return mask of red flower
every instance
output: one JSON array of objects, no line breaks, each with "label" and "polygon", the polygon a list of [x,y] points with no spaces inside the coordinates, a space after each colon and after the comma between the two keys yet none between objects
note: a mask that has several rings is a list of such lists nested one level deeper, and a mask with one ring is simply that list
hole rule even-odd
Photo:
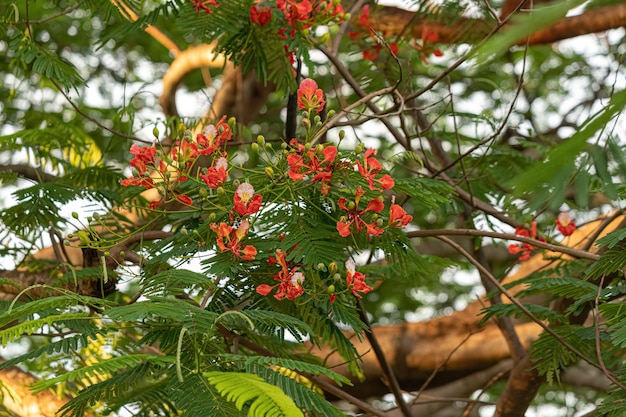
[{"label": "red flower", "polygon": [[346,205],[347,198],[343,197],[338,200],[338,204],[340,209],[348,212],[345,217],[345,221],[340,220],[337,224],[336,228],[342,237],[346,237],[350,235],[352,226],[358,232],[359,232],[366,228],[368,234],[377,236],[383,233],[385,231],[377,225],[375,221],[371,223],[366,222],[361,218],[366,212],[370,211],[376,213],[382,212],[384,204],[381,200],[376,198],[369,201],[367,208],[359,211],[358,207],[360,199],[366,192],[359,186],[357,189],[353,208],[348,208]]},{"label": "red flower", "polygon": [[130,160],[130,165],[135,167],[141,175],[145,173],[147,168],[146,164],[154,164],[155,161],[156,149],[154,146],[150,146],[140,147],[136,144],[133,144],[130,149],[130,153],[135,156]]},{"label": "red flower", "polygon": [[[531,257],[531,252],[536,248],[534,245],[527,243],[520,243],[518,244],[512,244],[508,246],[508,251],[512,254],[516,254],[521,253],[519,260],[522,261],[527,260]],[[537,240],[541,242],[545,242],[545,239],[541,238],[537,238],[536,222],[532,222],[530,231],[524,227],[518,226],[515,230],[515,234],[519,236],[525,237],[529,237]]]},{"label": "red flower", "polygon": [[273,295],[276,299],[281,300],[285,297],[292,300],[303,294],[304,290],[302,284],[305,280],[304,275],[300,272],[299,272],[297,267],[289,268],[285,257],[285,253],[278,249],[277,249],[275,258],[282,270],[274,276],[274,280],[280,283],[272,287],[266,284],[259,285],[256,289],[257,293],[265,296],[269,294],[273,288],[278,287],[277,292]]},{"label": "red flower", "polygon": [[370,7],[369,5],[365,5],[361,8],[361,12],[358,19],[357,24],[360,28],[367,29],[368,27],[368,22],[370,18]]},{"label": "red flower", "polygon": [[250,226],[249,221],[243,220],[237,229],[236,229],[223,222],[218,225],[215,222],[210,225],[211,230],[217,234],[216,242],[220,252],[232,252],[235,257],[250,261],[255,259],[257,252],[256,248],[250,245],[248,245],[242,248],[240,242],[247,234]]},{"label": "red flower", "polygon": [[198,145],[198,153],[201,155],[209,155],[213,153],[228,140],[232,138],[233,135],[232,130],[225,120],[225,116],[223,116],[217,123],[216,125],[207,125],[202,132],[196,135],[196,141]]},{"label": "red flower", "polygon": [[250,19],[252,23],[262,26],[266,24],[271,20],[272,14],[271,8],[268,6],[261,6],[254,4],[250,9]]},{"label": "red flower", "polygon": [[292,147],[296,148],[295,153],[290,153],[287,157],[287,162],[290,168],[288,172],[289,177],[295,181],[304,180],[307,175],[313,174],[313,183],[321,182],[321,195],[327,195],[330,189],[329,183],[332,178],[332,175],[338,150],[336,146],[326,146],[322,151],[323,159],[320,161],[318,157],[318,152],[317,148],[310,148],[307,152],[304,146],[299,143],[294,139],[290,143]]},{"label": "red flower", "polygon": [[202,178],[209,188],[216,189],[223,185],[226,180],[228,175],[227,171],[228,165],[227,159],[224,157],[220,157],[217,161],[214,166],[208,168],[206,173],[199,176]]},{"label": "red flower", "polygon": [[436,32],[430,30],[426,27],[424,27],[422,33],[421,45],[414,43],[414,47],[420,54],[420,58],[424,64],[429,64],[426,56],[432,53],[433,54],[438,57],[443,56],[443,52],[440,50],[433,47],[432,44],[437,42],[439,38],[439,34]]},{"label": "red flower", "polygon": [[391,227],[403,228],[411,222],[413,218],[412,216],[407,214],[405,210],[399,205],[392,203],[390,209],[390,215],[389,222]]},{"label": "red flower", "polygon": [[173,159],[185,164],[190,167],[199,155],[198,145],[196,142],[192,142],[185,139],[174,142],[174,146],[171,151]]},{"label": "red flower", "polygon": [[351,260],[347,260],[345,264],[346,268],[346,282],[348,287],[352,292],[355,296],[361,298],[361,294],[358,293],[366,294],[371,291],[373,288],[369,286],[365,283],[365,276],[359,272],[355,272],[355,262]]},{"label": "red flower", "polygon": [[202,10],[206,13],[210,14],[213,10],[208,6],[216,7],[220,7],[216,0],[190,0],[192,4],[193,3],[195,7],[196,12],[198,12]]},{"label": "red flower", "polygon": [[154,188],[155,185],[153,179],[148,177],[142,177],[144,176],[140,177],[132,177],[125,179],[122,180],[121,183],[122,186],[138,186],[146,188],[144,189],[149,189]]},{"label": "red flower", "polygon": [[236,190],[234,198],[234,209],[240,216],[245,216],[253,214],[259,211],[262,203],[262,196],[259,194],[254,195],[254,187],[248,183],[241,183]]},{"label": "red flower", "polygon": [[290,26],[294,26],[298,21],[305,22],[309,20],[312,10],[312,6],[310,0],[302,0],[300,3],[296,0],[277,0],[276,4],[279,9],[284,13],[288,21]]},{"label": "red flower", "polygon": [[175,194],[175,198],[180,202],[186,205],[191,206],[193,202],[192,200],[189,196],[182,194]]},{"label": "red flower", "polygon": [[325,104],[325,101],[323,97],[323,91],[319,89],[317,83],[308,77],[301,82],[297,92],[298,108],[304,110],[309,111],[314,110],[317,114],[322,110]]},{"label": "red flower", "polygon": [[557,220],[556,219],[557,229],[565,236],[570,236],[576,229],[576,225],[572,220],[570,214],[563,212],[558,215]]},{"label": "red flower", "polygon": [[395,183],[392,177],[386,174],[379,178],[375,177],[382,171],[382,166],[378,160],[372,156],[376,154],[376,149],[367,149],[364,155],[362,164],[358,161],[356,162],[358,170],[362,177],[367,180],[369,188],[372,190],[382,190],[376,187],[375,183],[377,183],[381,186],[383,190],[388,190],[394,187]]}]

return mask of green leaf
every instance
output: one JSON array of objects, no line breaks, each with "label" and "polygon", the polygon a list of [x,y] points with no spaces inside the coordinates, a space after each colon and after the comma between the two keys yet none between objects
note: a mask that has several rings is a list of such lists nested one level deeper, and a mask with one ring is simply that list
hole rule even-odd
[{"label": "green leaf", "polygon": [[238,410],[243,410],[247,402],[251,401],[247,416],[252,417],[304,417],[302,412],[288,396],[281,390],[277,387],[269,384],[259,377],[251,374],[242,373],[213,371],[203,373],[210,383],[215,386],[219,393],[229,401],[234,402]]}]

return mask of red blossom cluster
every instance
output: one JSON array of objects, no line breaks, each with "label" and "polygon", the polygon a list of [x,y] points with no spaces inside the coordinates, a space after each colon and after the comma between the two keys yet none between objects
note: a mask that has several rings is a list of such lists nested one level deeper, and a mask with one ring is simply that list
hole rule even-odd
[{"label": "red blossom cluster", "polygon": [[318,182],[321,184],[321,191],[322,195],[327,195],[330,189],[330,183],[336,163],[336,158],[338,151],[336,146],[317,147],[307,148],[293,139],[290,144],[293,150],[287,157],[287,162],[289,166],[288,176],[293,180],[298,181],[306,179],[310,175],[314,184]]},{"label": "red blossom cluster", "polygon": [[[378,177],[382,170],[382,166],[378,160],[374,156],[378,152],[374,149],[366,149],[362,162],[358,161],[356,163],[359,172],[368,183],[369,188],[372,190],[388,190],[394,187],[395,184],[393,178],[387,174],[383,174],[382,176]],[[377,183],[381,188],[376,185]]]},{"label": "red blossom cluster", "polygon": [[[520,254],[519,259],[521,261],[528,260],[530,257],[533,250],[537,247],[529,243],[522,242],[517,244],[509,244],[508,249],[509,253],[514,254]],[[546,242],[546,240],[542,238],[537,238],[537,226],[536,222],[532,222],[530,230],[522,226],[518,226],[515,230],[515,234],[518,236],[527,237],[534,239],[540,242]]]},{"label": "red blossom cluster", "polygon": [[[370,18],[370,9],[369,5],[366,5],[361,8],[361,12],[357,21],[357,31],[349,32],[348,35],[353,42],[358,43],[362,51],[363,58],[370,61],[375,61],[379,55],[384,46],[377,38],[370,26],[369,22]],[[398,53],[398,43],[394,41],[388,45],[390,51],[394,54]],[[385,34],[383,31],[382,35],[384,38]]]},{"label": "red blossom cluster", "polygon": [[361,197],[366,193],[360,186],[356,189],[355,201],[347,203],[347,198],[343,197],[339,199],[338,204],[340,209],[347,212],[336,225],[337,230],[342,237],[346,237],[350,235],[353,229],[358,233],[363,230],[367,230],[368,235],[378,236],[385,231],[378,225],[377,219],[369,223],[362,219],[366,212],[379,213],[384,209],[384,204],[382,200],[377,198],[370,199],[365,209],[358,209]]},{"label": "red blossom cluster", "polygon": [[266,284],[259,285],[256,289],[256,292],[266,297],[274,288],[279,287],[274,296],[276,299],[281,300],[285,297],[291,300],[293,300],[305,292],[302,285],[305,280],[304,274],[298,270],[298,266],[289,267],[285,257],[285,253],[279,249],[276,250],[276,257],[271,258],[280,266],[281,270],[274,276],[274,280],[280,282],[273,286]]},{"label": "red blossom cluster", "polygon": [[196,12],[200,12],[201,10],[208,14],[212,13],[213,9],[211,8],[215,8],[219,7],[219,5],[216,0],[190,0],[193,5],[194,5]]},{"label": "red blossom cluster", "polygon": [[[213,156],[213,163],[206,173],[199,175],[210,188],[217,188],[226,181],[228,165],[226,152],[222,150],[226,142],[232,138],[232,130],[223,116],[216,124],[206,126],[202,133],[197,134],[194,140],[189,133],[184,135],[182,139],[177,140],[174,144],[169,155],[164,155],[153,146],[140,147],[136,144],[131,145],[130,152],[134,156],[130,162],[131,166],[135,167],[137,172],[131,177],[121,181],[122,186],[140,186],[146,189],[160,187],[163,195],[170,194],[176,200],[186,205],[192,206],[193,201],[188,195],[180,194],[174,190],[175,186],[187,181],[190,170],[200,156]],[[150,209],[156,209],[164,198],[150,202]]]},{"label": "red blossom cluster", "polygon": [[247,234],[251,225],[248,220],[243,220],[236,229],[226,223],[222,222],[219,225],[215,223],[210,224],[211,230],[217,234],[216,242],[220,252],[225,252],[229,251],[233,253],[234,257],[249,261],[254,260],[257,254],[257,249],[251,245],[242,246],[241,241]]},{"label": "red blossom cluster", "polygon": [[361,294],[365,294],[374,289],[365,283],[365,276],[360,272],[356,272],[355,269],[356,264],[353,260],[349,260],[345,262],[346,272],[346,282],[348,287],[356,297],[361,297]]},{"label": "red blossom cluster", "polygon": [[437,42],[439,38],[439,34],[436,32],[430,30],[425,26],[422,31],[421,44],[414,40],[412,46],[420,53],[420,58],[424,64],[429,64],[429,63],[426,57],[431,54],[435,55],[437,57],[443,56],[443,52],[441,50],[434,47],[433,44]]},{"label": "red blossom cluster", "polygon": [[305,78],[300,84],[297,94],[297,103],[299,109],[309,112],[313,111],[316,113],[320,113],[324,107],[325,103],[322,90],[318,86],[316,82],[309,78]]},{"label": "red blossom cluster", "polygon": [[560,233],[567,237],[571,235],[576,229],[576,226],[569,214],[565,212],[561,212],[558,216],[556,220],[557,229],[558,229]]}]

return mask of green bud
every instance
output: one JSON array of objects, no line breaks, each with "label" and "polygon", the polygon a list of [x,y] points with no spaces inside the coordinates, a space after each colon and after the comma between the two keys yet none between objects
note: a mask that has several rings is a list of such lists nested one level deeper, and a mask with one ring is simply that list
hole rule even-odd
[{"label": "green bud", "polygon": [[334,109],[330,109],[332,110],[329,110],[327,114],[327,118],[332,118],[336,113]]},{"label": "green bud", "polygon": [[377,226],[382,227],[384,223],[383,219],[382,218],[378,218],[376,221]]},{"label": "green bud", "polygon": [[323,263],[318,263],[316,266],[316,270],[320,271],[324,271],[324,273],[327,269],[326,270],[326,265]]},{"label": "green bud", "polygon": [[319,40],[321,43],[325,43],[329,40],[330,36],[330,34],[329,32],[325,32],[319,39]]},{"label": "green bud", "polygon": [[333,279],[337,281],[342,281],[342,277],[341,274],[337,273],[336,272],[333,276]]},{"label": "green bud", "polygon": [[104,254],[104,256],[108,257],[112,256],[111,255],[109,251],[105,251]]},{"label": "green bud", "polygon": [[349,21],[351,17],[351,14],[349,13],[345,13],[344,12],[343,17],[345,21]]},{"label": "green bud", "polygon": [[71,215],[74,219],[78,219],[79,217],[78,213],[76,212],[72,212]]},{"label": "green bud", "polygon": [[337,272],[338,268],[337,269],[337,264],[335,262],[331,262],[328,266],[328,269],[331,274],[333,274]]},{"label": "green bud", "polygon": [[258,145],[263,146],[265,145],[265,139],[263,135],[258,135],[257,137],[257,141]]},{"label": "green bud", "polygon": [[152,131],[152,132],[154,136],[154,137],[158,139],[160,133],[158,128],[155,126]]},{"label": "green bud", "polygon": [[316,153],[321,154],[323,153],[324,147],[322,144],[318,144],[316,148]]},{"label": "green bud", "polygon": [[281,148],[284,149],[286,149],[288,145],[286,142],[282,142],[281,144]]},{"label": "green bud", "polygon": [[93,217],[92,216],[88,216],[86,219],[88,223],[91,223],[93,221]]},{"label": "green bud", "polygon": [[96,213],[93,214],[93,216],[96,221],[100,221],[101,217],[101,215],[100,214],[96,212]]},{"label": "green bud", "polygon": [[357,154],[361,154],[364,150],[364,145],[361,141],[360,144],[359,142],[355,148],[355,153]]},{"label": "green bud", "polygon": [[65,245],[63,246],[70,246],[70,242],[68,240],[64,240],[63,244]]},{"label": "green bud", "polygon": [[216,214],[214,213],[210,213],[209,217],[209,221],[212,222],[214,222],[216,218]]},{"label": "green bud", "polygon": [[120,257],[123,258],[125,257],[125,252],[124,251],[120,251]]},{"label": "green bud", "polygon": [[306,128],[308,129],[310,127],[311,123],[309,119],[307,118],[303,118],[302,121],[302,125]]},{"label": "green bud", "polygon": [[236,123],[236,118],[234,117],[232,117],[228,119],[228,123],[231,127],[232,126]]},{"label": "green bud", "polygon": [[220,196],[225,194],[225,192],[224,188],[220,186],[220,187],[217,188],[217,194],[220,195]]},{"label": "green bud", "polygon": [[313,120],[316,124],[321,122],[321,117],[318,115],[316,115]]},{"label": "green bud", "polygon": [[180,231],[182,235],[186,236],[187,234],[188,236],[188,230],[184,227],[182,227]]},{"label": "green bud", "polygon": [[240,181],[239,179],[235,179],[234,181],[233,179],[233,184],[235,188],[239,186],[240,185]]},{"label": "green bud", "polygon": [[256,153],[257,151],[258,153],[259,148],[259,144],[255,142],[254,141],[251,145],[251,147],[252,151]]},{"label": "green bud", "polygon": [[308,143],[305,143],[304,147],[305,151],[309,151],[311,147],[311,143],[310,142],[306,142]]},{"label": "green bud", "polygon": [[345,132],[343,129],[339,131],[338,134],[340,140],[343,140],[345,136]]},{"label": "green bud", "polygon": [[208,190],[205,188],[200,188],[199,191],[199,195],[202,197],[207,197],[208,195]]},{"label": "green bud", "polygon": [[74,234],[72,233],[70,233],[66,236],[71,239],[72,238],[74,237]]},{"label": "green bud", "polygon": [[275,174],[273,169],[271,169],[273,168],[268,166],[266,167],[265,167],[264,171],[266,175],[269,179],[273,179]]},{"label": "green bud", "polygon": [[330,286],[329,284],[327,291],[331,294],[335,292],[335,287],[332,283]]},{"label": "green bud", "polygon": [[356,207],[356,205],[354,201],[349,201],[347,205],[347,208],[350,210],[354,210]]}]

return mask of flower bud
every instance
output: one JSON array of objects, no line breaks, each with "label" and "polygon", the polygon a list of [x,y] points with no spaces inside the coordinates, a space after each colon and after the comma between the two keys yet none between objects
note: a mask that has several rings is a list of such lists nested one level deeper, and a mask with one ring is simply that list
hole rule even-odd
[{"label": "flower bud", "polygon": [[354,201],[349,201],[347,205],[347,208],[350,210],[354,210],[356,207],[356,205]]},{"label": "flower bud", "polygon": [[338,268],[337,269],[337,264],[335,262],[331,262],[328,266],[328,269],[331,274],[332,274],[336,273]]},{"label": "flower bud", "polygon": [[200,188],[199,191],[199,195],[202,197],[207,197],[208,195],[208,190],[205,188]]},{"label": "flower bud", "polygon": [[186,236],[187,234],[188,236],[188,229],[187,231],[186,227],[182,227],[180,231],[182,235]]},{"label": "flower bud", "polygon": [[119,254],[122,259],[125,257],[125,251],[121,250]]},{"label": "flower bud", "polygon": [[337,281],[342,281],[342,277],[341,274],[337,273],[336,272],[333,276],[333,279]]},{"label": "flower bud", "polygon": [[331,285],[329,285],[327,289],[328,293],[332,293],[331,294],[335,292],[335,287],[332,283]]},{"label": "flower bud", "polygon": [[152,131],[152,132],[154,136],[154,137],[158,139],[159,135],[159,129],[155,126]]},{"label": "flower bud", "polygon": [[259,144],[255,142],[254,141],[251,145],[251,148],[253,152],[258,152],[259,148]]},{"label": "flower bud", "polygon": [[234,117],[232,117],[228,119],[228,122],[229,126],[233,126],[236,122],[236,118]]},{"label": "flower bud", "polygon": [[340,140],[343,140],[345,136],[345,132],[342,128],[340,131],[339,129],[338,135]]},{"label": "flower bud", "polygon": [[258,135],[257,138],[257,142],[259,146],[264,146],[265,144],[265,139],[263,135]]},{"label": "flower bud", "polygon": [[356,154],[361,154],[364,150],[364,145],[361,141],[360,143],[358,143],[354,150]]},{"label": "flower bud", "polygon": [[70,233],[66,236],[71,239],[72,238],[74,237],[74,234],[72,233]]},{"label": "flower bud", "polygon": [[327,114],[327,118],[332,118],[336,113],[334,109],[330,109],[332,110],[329,110]]},{"label": "flower bud", "polygon": [[286,149],[288,145],[286,142],[282,142],[281,144],[281,148],[284,149]]},{"label": "flower bud", "polygon": [[275,174],[273,169],[271,169],[273,168],[268,166],[266,167],[265,167],[264,171],[266,175],[269,179],[273,179]]},{"label": "flower bud", "polygon": [[74,219],[78,219],[79,217],[78,213],[76,212],[72,212],[71,215]]},{"label": "flower bud", "polygon": [[64,246],[70,246],[70,242],[68,240],[64,240],[63,242]]},{"label": "flower bud", "polygon": [[217,188],[217,194],[221,196],[225,194],[225,192],[224,188],[220,186],[220,187]]},{"label": "flower bud", "polygon": [[316,270],[325,272],[327,269],[326,270],[326,265],[323,263],[318,263],[316,266]]},{"label": "flower bud", "polygon": [[315,124],[321,123],[321,117],[318,115],[316,115],[313,120]]},{"label": "flower bud", "polygon": [[322,144],[318,144],[320,145],[317,145],[316,149],[316,153],[318,154],[322,154],[324,149],[324,146]]},{"label": "flower bud", "polygon": [[330,34],[329,32],[325,32],[319,39],[319,40],[321,43],[325,43],[329,40],[330,36]]},{"label": "flower bud", "polygon": [[302,125],[306,128],[308,129],[310,127],[311,123],[309,119],[307,118],[303,118],[302,121]]},{"label": "flower bud", "polygon": [[233,185],[235,188],[239,186],[240,185],[240,181],[239,179],[235,179],[234,181],[233,179]]},{"label": "flower bud", "polygon": [[211,214],[210,212],[209,218],[209,222],[214,222],[216,218],[216,214],[212,212]]},{"label": "flower bud", "polygon": [[382,227],[384,223],[383,219],[382,218],[378,218],[376,221],[377,226]]},{"label": "flower bud", "polygon": [[105,251],[103,254],[105,255],[103,256],[110,257],[111,255],[109,251]]},{"label": "flower bud", "polygon": [[96,221],[100,221],[101,217],[102,216],[98,213],[96,211],[93,215],[93,216]]},{"label": "flower bud", "polygon": [[311,143],[310,142],[306,142],[308,143],[305,143],[304,147],[305,151],[309,151],[311,147]]}]

